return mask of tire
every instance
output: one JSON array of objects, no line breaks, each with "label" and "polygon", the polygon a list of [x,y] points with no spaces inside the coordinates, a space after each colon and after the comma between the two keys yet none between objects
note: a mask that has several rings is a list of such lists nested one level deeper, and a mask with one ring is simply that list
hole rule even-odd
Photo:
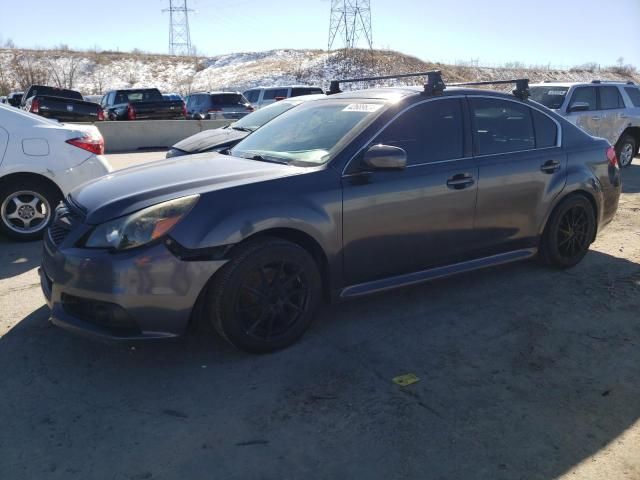
[{"label": "tire", "polygon": [[619,141],[616,148],[616,152],[618,159],[619,164],[621,168],[626,168],[630,166],[638,150],[637,151],[638,146],[633,136],[626,134]]},{"label": "tire", "polygon": [[42,238],[43,233],[53,220],[53,214],[57,205],[62,199],[61,193],[52,185],[44,181],[36,179],[26,179],[26,180],[0,186],[0,230],[11,238],[21,241],[30,241]]},{"label": "tire", "polygon": [[590,245],[595,238],[596,226],[596,218],[594,209],[590,201],[582,195],[572,195],[560,203],[554,210],[547,224],[541,240],[540,249],[540,257],[549,265],[558,269],[566,269],[577,265],[587,253]]},{"label": "tire", "polygon": [[282,349],[292,344],[308,329],[314,318],[321,296],[321,280],[317,264],[308,252],[296,244],[276,238],[265,238],[249,242],[239,247],[231,259],[215,276],[207,292],[205,315],[209,315],[217,332],[235,347],[250,353],[268,353]]}]

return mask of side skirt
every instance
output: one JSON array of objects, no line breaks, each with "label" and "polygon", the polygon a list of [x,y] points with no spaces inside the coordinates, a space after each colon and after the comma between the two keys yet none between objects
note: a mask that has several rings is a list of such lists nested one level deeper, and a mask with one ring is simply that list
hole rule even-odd
[{"label": "side skirt", "polygon": [[338,296],[342,299],[351,298],[416,284],[449,276],[527,259],[535,256],[537,252],[537,248],[527,248],[490,256],[426,270],[382,279],[350,286],[343,289]]}]

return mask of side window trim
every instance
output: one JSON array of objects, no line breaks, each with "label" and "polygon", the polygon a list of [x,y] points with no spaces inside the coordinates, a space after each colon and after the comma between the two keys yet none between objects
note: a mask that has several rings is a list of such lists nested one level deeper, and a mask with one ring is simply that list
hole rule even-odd
[{"label": "side window trim", "polygon": [[[352,174],[346,173],[351,165],[364,150],[370,147],[376,138],[390,125],[399,117],[408,111],[418,106],[429,102],[436,101],[444,97],[436,97],[423,100],[409,105],[399,112],[398,112],[364,142],[363,146],[354,153],[344,165],[341,175],[344,177],[358,174]],[[409,165],[405,168],[409,168],[427,165],[434,165],[469,159],[473,158],[472,155],[454,159]],[[463,113],[464,129],[466,128],[466,120],[464,120],[466,109],[466,95],[445,96],[446,99],[459,99],[461,102],[461,106]],[[465,146],[466,147],[467,130],[464,130]],[[464,148],[463,155],[467,154],[466,148]]]},{"label": "side window trim", "polygon": [[[556,124],[557,131],[556,140],[556,145],[548,147],[536,148],[526,150],[522,150],[480,155],[474,153],[473,158],[481,158],[500,155],[511,155],[526,152],[546,150],[554,148],[560,148],[562,145],[562,130],[560,122],[547,113],[533,105],[529,104],[524,104],[529,108],[537,111],[548,117],[550,119]],[[499,99],[508,101],[519,104],[523,104],[521,101],[513,99],[484,95],[475,95],[467,97],[476,98],[480,98]],[[471,117],[471,106],[469,103],[469,114]],[[472,136],[473,138],[473,128],[470,126]],[[534,136],[535,134],[535,124],[534,126]],[[475,143],[473,149],[475,153]],[[533,116],[531,116],[532,120],[533,122]]]}]

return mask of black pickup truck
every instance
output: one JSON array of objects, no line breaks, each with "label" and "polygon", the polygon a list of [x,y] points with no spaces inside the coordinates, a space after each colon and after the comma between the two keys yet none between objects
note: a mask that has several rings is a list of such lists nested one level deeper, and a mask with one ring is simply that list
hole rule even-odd
[{"label": "black pickup truck", "polygon": [[85,101],[79,92],[71,90],[48,86],[36,85],[32,85],[23,96],[21,102],[20,107],[24,110],[37,114],[41,116],[67,122],[92,122],[104,120],[103,110],[99,104]]},{"label": "black pickup truck", "polygon": [[159,90],[154,88],[148,89],[123,89],[110,91],[106,93],[102,99],[101,105],[105,112],[105,115],[108,120],[145,120],[168,119],[186,119],[186,110],[185,103],[181,100],[175,100],[165,99]]}]

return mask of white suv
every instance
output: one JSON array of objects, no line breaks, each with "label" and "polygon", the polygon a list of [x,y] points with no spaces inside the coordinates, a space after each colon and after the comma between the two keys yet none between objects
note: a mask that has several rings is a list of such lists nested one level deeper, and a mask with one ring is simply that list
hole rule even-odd
[{"label": "white suv", "polygon": [[546,82],[530,86],[531,99],[553,110],[594,136],[605,138],[615,147],[620,166],[628,168],[640,147],[640,88],[632,82],[614,82],[594,80],[590,83],[566,83]]},{"label": "white suv", "polygon": [[0,105],[0,232],[19,240],[33,240],[39,238],[52,220],[55,207],[76,186],[109,173],[112,169],[104,157],[104,141],[96,126],[63,124],[5,105]]},{"label": "white suv", "polygon": [[322,89],[318,87],[299,85],[295,85],[291,86],[267,87],[256,87],[243,92],[244,95],[255,109],[258,109],[275,102],[287,98],[296,97],[306,95],[322,94],[324,93]]}]

